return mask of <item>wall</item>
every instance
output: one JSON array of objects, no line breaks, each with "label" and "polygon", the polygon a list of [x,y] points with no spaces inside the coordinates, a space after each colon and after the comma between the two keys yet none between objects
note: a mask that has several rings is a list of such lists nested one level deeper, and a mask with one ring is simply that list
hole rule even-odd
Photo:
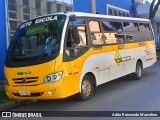
[{"label": "wall", "polygon": [[106,4],[108,4],[118,7],[128,10],[131,12],[131,16],[132,14],[132,7],[131,0],[98,0],[96,1],[97,7],[97,13],[102,14],[107,14],[106,11]]},{"label": "wall", "polygon": [[73,0],[74,11],[79,12],[85,12],[90,13],[90,7],[91,9],[90,4],[90,0]]},{"label": "wall", "polygon": [[[131,0],[120,0],[122,1],[116,0],[96,0],[96,5],[97,13],[102,14],[107,14],[106,11],[106,4],[108,4],[118,7],[125,9],[130,11],[130,12],[132,16],[132,7]],[[90,0],[73,0],[74,7],[74,11],[79,12],[90,12]]]},{"label": "wall", "polygon": [[4,77],[4,71],[3,71],[5,60],[6,51],[7,47],[6,42],[6,24],[5,9],[5,0],[0,0],[0,11],[1,15],[0,26],[1,26],[0,31],[0,79],[3,79]]}]

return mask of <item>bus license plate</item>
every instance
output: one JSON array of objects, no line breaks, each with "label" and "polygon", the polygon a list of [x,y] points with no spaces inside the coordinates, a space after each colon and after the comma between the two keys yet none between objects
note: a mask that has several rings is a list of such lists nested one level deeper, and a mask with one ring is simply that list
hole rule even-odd
[{"label": "bus license plate", "polygon": [[30,91],[26,90],[21,90],[20,92],[19,90],[19,95],[22,96],[30,96],[31,95]]}]

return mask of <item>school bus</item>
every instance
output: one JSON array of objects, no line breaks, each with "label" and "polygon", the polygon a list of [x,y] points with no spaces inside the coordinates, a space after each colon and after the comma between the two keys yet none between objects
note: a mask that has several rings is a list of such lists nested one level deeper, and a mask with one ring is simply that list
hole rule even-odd
[{"label": "school bus", "polygon": [[104,15],[75,12],[62,13],[57,13],[39,17],[25,22],[20,25],[15,33],[8,50],[4,70],[5,71],[6,83],[5,87],[6,93],[10,99],[17,100],[29,100],[52,99],[56,99],[65,98],[77,94],[77,97],[83,100],[89,99],[93,94],[96,87],[102,84],[123,76],[130,74],[136,80],[142,79],[143,69],[152,65],[157,61],[156,54],[154,37],[152,27],[150,21],[146,19],[127,17],[123,17]]}]

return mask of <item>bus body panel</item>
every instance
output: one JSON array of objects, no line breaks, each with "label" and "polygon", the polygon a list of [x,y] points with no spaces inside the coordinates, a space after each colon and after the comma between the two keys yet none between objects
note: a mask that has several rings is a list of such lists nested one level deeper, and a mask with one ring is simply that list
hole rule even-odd
[{"label": "bus body panel", "polygon": [[[32,85],[36,84],[35,85],[43,83],[43,81],[46,75],[49,74],[56,72],[54,71],[55,69],[55,60],[52,60],[52,61],[45,63],[37,65],[26,67],[21,67],[9,68],[5,66],[4,70],[6,77],[9,81],[8,80],[9,84],[10,85],[14,86],[18,86],[21,85],[15,82],[20,82],[22,81],[17,79],[24,78],[36,77],[33,79],[37,81],[33,82],[35,81],[31,82]],[[20,73],[19,72],[30,72],[27,74],[21,75],[17,75]],[[28,82],[27,85],[30,85]],[[22,85],[26,85],[25,83]]]},{"label": "bus body panel", "polygon": [[[8,81],[9,79],[9,85],[6,85],[5,88],[6,92],[10,99],[24,100],[39,99],[53,99],[64,98],[72,95],[78,92],[76,91],[78,90],[74,90],[74,84],[78,84],[73,82],[77,80],[73,79],[74,74],[69,74],[72,73],[73,73],[73,68],[72,62],[67,63],[63,62],[62,64],[62,54],[61,54],[54,60],[53,60],[50,62],[35,66],[30,67],[14,68],[9,68],[5,67],[5,73],[7,76]],[[63,71],[63,75],[61,79],[60,80],[56,82],[46,83],[43,82],[46,75],[58,72],[61,72],[59,71]],[[28,79],[34,76],[38,76],[37,80],[34,84],[32,83],[21,83],[19,84],[14,82],[12,79],[17,78],[26,78],[27,80],[28,81]],[[20,96],[16,96],[12,93],[17,94],[22,90],[29,90],[31,94],[38,93],[36,94],[44,93],[40,95],[32,97],[33,96],[28,97]],[[17,73],[18,71],[29,71],[32,73],[28,75],[24,75],[18,76]],[[55,94],[51,95],[48,93],[51,89],[54,93]],[[21,82],[23,80],[18,80],[18,82]],[[8,74],[11,73],[12,71],[12,74]],[[50,68],[52,69],[47,69]]]},{"label": "bus body panel", "polygon": [[[97,86],[98,85],[99,85],[115,79],[126,75],[131,73],[135,72],[136,68],[136,64],[138,60],[141,60],[144,68],[148,67],[152,65],[156,62],[156,58],[155,43],[152,39],[151,41],[145,41],[143,45],[144,46],[141,46],[141,42],[124,44],[125,48],[124,50],[118,50],[118,45],[102,46],[104,47],[100,50],[96,50],[92,49],[90,52],[90,56],[86,59],[83,65],[82,72],[81,74],[79,88],[81,92],[81,82],[85,74],[86,74],[89,72],[93,73],[96,79]],[[118,64],[115,60],[118,52],[119,55],[120,53],[121,58],[120,59],[124,61]]]},{"label": "bus body panel", "polygon": [[[51,83],[41,84],[34,86],[16,86],[18,87],[12,86],[5,86],[6,93],[10,99],[21,100],[32,100],[36,99],[34,100],[43,99],[53,99],[64,98],[69,96],[66,90],[64,85],[63,80],[61,80],[55,83]],[[21,91],[22,90],[27,90],[31,92],[31,95],[29,96],[20,96],[18,95],[19,91]],[[51,91],[55,93],[52,95],[48,92]]]},{"label": "bus body panel", "polygon": [[[84,13],[85,14],[77,13],[66,13],[67,17],[62,34],[62,39],[60,47],[60,53],[57,58],[48,62],[36,65],[23,67],[11,68],[5,67],[5,73],[7,80],[8,78],[9,85],[6,85],[5,88],[7,94],[11,99],[22,100],[45,99],[52,99],[65,98],[75,94],[81,92],[81,83],[83,78],[86,74],[91,73],[95,76],[96,82],[96,86],[108,82],[112,80],[131,73],[135,72],[137,60],[141,60],[144,68],[148,67],[154,64],[156,61],[155,40],[151,40],[138,42],[122,43],[106,45],[98,46],[90,45],[88,51],[83,54],[77,58],[71,61],[67,62],[63,62],[63,54],[65,47],[64,48],[65,43],[65,39],[66,31],[70,15],[74,14],[78,17],[79,16],[101,18],[120,20],[142,21],[149,22],[149,20],[136,18],[118,17],[109,16],[103,15],[95,15]],[[52,73],[61,72],[63,72],[61,79],[55,82],[47,83],[43,83],[45,76]],[[19,84],[14,83],[12,79],[19,78],[27,78],[30,77],[39,77],[35,83]],[[20,90],[28,90],[34,95],[30,96],[17,96]],[[17,74],[20,70],[26,72],[30,70],[31,74],[22,75],[18,76]],[[54,94],[50,95],[51,90]],[[63,12],[58,14],[64,14]]]}]

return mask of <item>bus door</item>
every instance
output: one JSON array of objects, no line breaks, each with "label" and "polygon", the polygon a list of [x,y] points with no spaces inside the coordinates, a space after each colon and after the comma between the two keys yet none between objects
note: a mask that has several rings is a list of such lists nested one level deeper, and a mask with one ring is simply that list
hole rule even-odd
[{"label": "bus door", "polygon": [[84,23],[83,25],[84,19],[77,18],[75,22],[71,23],[70,24],[66,33],[65,45],[64,54],[64,60],[66,64],[69,67],[65,67],[68,69],[69,75],[71,79],[66,80],[65,82],[66,86],[67,84],[71,84],[72,85],[68,86],[68,90],[76,92],[79,92],[79,83],[82,67],[85,60],[85,56],[87,56],[83,54],[88,50],[87,42],[86,27],[86,26]]}]

